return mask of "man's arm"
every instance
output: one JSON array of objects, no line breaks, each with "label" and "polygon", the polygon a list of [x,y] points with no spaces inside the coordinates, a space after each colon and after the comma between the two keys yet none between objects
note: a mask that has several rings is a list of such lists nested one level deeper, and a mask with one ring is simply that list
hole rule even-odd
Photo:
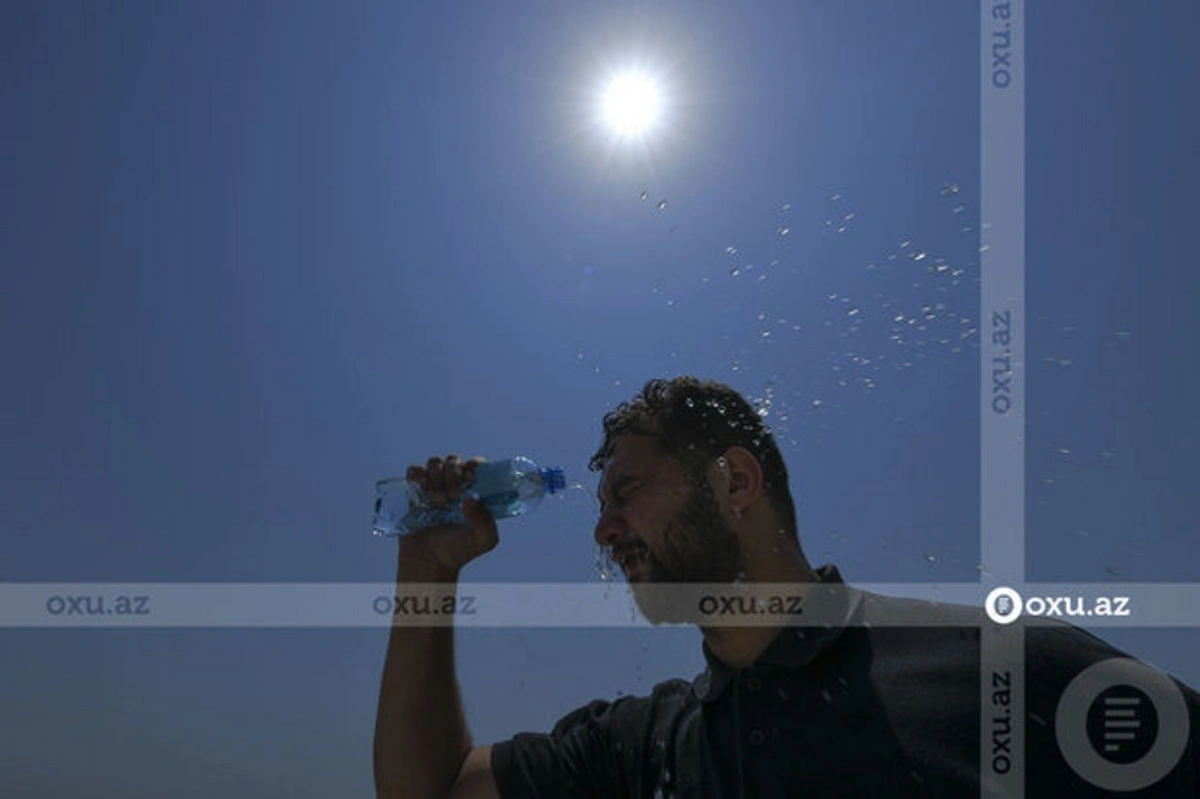
[{"label": "man's arm", "polygon": [[[455,672],[452,626],[392,626],[382,677],[374,740],[374,771],[376,794],[379,799],[458,799],[498,797],[491,775],[490,747],[473,750]],[[452,589],[457,584],[457,575],[426,559],[406,556],[402,545],[397,579],[399,596],[407,583],[441,583]]]},{"label": "man's arm", "polygon": [[[479,755],[472,756],[472,742],[466,723],[455,672],[452,626],[400,626],[392,625],[381,682],[374,741],[373,766],[377,797],[381,799],[444,799],[452,795],[487,797],[487,793],[459,794],[460,781],[472,791],[491,782],[489,759],[485,776],[480,774]],[[448,595],[456,594],[459,572],[465,564],[496,547],[499,539],[492,514],[474,500],[464,499],[462,505],[466,524],[426,528],[399,538],[398,596],[415,583],[436,584]],[[475,470],[484,459],[476,457],[464,464],[457,453],[445,458],[431,457],[424,468],[418,465],[409,466],[405,479],[418,485],[432,504],[446,508],[459,500],[463,486],[473,482]]]}]

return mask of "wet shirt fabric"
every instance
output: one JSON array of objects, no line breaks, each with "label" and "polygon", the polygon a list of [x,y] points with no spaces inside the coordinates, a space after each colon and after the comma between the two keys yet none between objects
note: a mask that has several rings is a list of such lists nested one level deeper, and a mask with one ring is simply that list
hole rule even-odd
[{"label": "wet shirt fabric", "polygon": [[[844,624],[804,624],[795,616],[751,667],[735,671],[725,666],[702,644],[708,667],[692,682],[676,678],[656,685],[649,696],[592,701],[561,718],[549,734],[522,733],[492,746],[492,767],[502,799],[567,797],[713,799],[801,799],[805,797],[968,797],[981,795],[981,720],[980,625],[991,623],[978,608],[878,595],[846,587],[835,565],[817,569],[835,613],[820,618],[843,618]],[[1027,798],[1113,796],[1078,776],[1064,760],[1055,739],[1055,710],[1063,691],[1079,671],[1104,659],[1127,656],[1087,632],[1063,623],[1012,624],[1024,636],[1026,722],[1024,756],[1016,753],[1003,714],[1005,674],[991,675],[997,715],[988,722],[989,747],[1024,765]],[[1122,797],[1200,797],[1200,695],[1174,681],[1186,699],[1192,733],[1175,769],[1152,786]],[[821,602],[820,586],[807,599]],[[990,756],[982,778],[989,783]]]}]

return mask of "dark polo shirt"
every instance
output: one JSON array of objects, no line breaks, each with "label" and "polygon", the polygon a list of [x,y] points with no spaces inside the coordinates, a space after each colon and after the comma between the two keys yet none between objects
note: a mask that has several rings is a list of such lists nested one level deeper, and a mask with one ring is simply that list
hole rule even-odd
[{"label": "dark polo shirt", "polygon": [[[821,583],[838,588],[814,592],[808,603],[826,601],[842,624],[813,624],[795,616],[750,668],[730,670],[702,644],[708,667],[691,683],[677,678],[656,685],[649,696],[593,701],[561,718],[549,734],[521,733],[492,747],[492,767],[502,799],[594,797],[675,797],[679,799],[800,799],[804,797],[977,797],[981,795],[980,624],[992,624],[980,609],[848,590],[834,565],[819,568]],[[1128,656],[1086,632],[1066,624],[1041,620],[1024,626],[1025,652],[1026,745],[1021,760],[1026,772],[1026,797],[1200,797],[1200,695],[1172,680],[1185,697],[1192,731],[1182,756],[1167,776],[1143,790],[1116,794],[1099,789],[1076,774],[1063,757],[1055,739],[1055,712],[1064,689],[1081,670],[1104,659]]]}]

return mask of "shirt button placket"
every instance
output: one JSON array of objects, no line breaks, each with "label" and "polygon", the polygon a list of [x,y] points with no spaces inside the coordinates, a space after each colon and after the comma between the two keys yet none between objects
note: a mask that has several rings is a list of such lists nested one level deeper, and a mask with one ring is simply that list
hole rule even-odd
[{"label": "shirt button placket", "polygon": [[[750,730],[748,734],[748,740],[751,746],[756,747],[762,746],[766,739],[766,735],[762,729],[757,727]],[[745,687],[750,693],[755,694],[762,690],[762,681],[757,675],[751,674],[745,678]]]}]

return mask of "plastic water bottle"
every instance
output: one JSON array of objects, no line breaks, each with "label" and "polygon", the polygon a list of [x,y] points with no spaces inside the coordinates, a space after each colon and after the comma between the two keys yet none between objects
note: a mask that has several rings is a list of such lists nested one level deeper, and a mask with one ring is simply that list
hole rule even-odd
[{"label": "plastic water bottle", "polygon": [[[541,468],[530,459],[518,456],[506,460],[479,464],[476,469],[473,483],[464,488],[463,496],[470,496],[488,509],[497,520],[526,514],[537,506],[545,494],[560,491],[566,488],[565,474],[562,468]],[[430,527],[448,525],[466,525],[461,500],[452,507],[436,507],[431,505],[418,484],[400,478],[377,481],[373,530],[376,536],[395,537]]]}]

